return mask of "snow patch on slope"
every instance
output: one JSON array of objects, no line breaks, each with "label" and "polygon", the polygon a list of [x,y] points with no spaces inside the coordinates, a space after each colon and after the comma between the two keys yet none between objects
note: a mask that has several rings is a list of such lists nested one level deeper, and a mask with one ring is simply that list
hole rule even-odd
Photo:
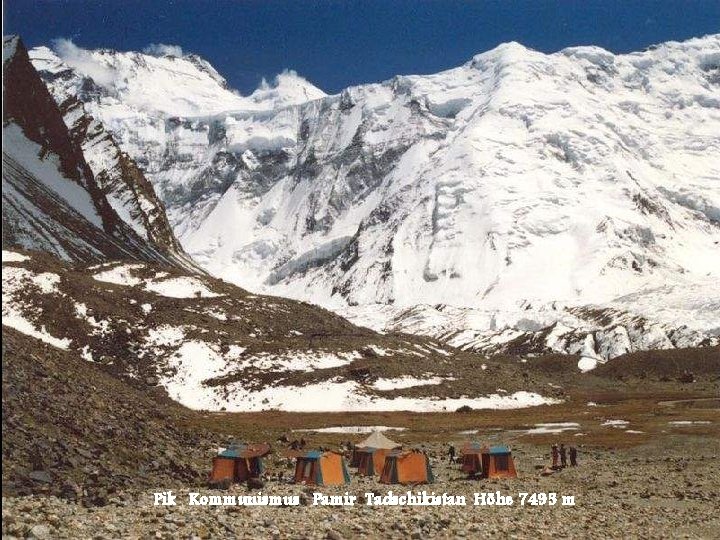
[{"label": "snow patch on slope", "polygon": [[141,279],[136,277],[131,274],[131,270],[143,268],[144,264],[121,264],[107,270],[105,270],[94,275],[94,279],[98,281],[133,287],[138,285],[143,282]]},{"label": "snow patch on slope", "polygon": [[426,379],[422,379],[411,377],[399,377],[401,378],[389,379],[380,378],[376,380],[373,386],[376,390],[384,391],[389,390],[405,389],[419,386],[434,385],[439,385],[445,380],[439,377],[434,377]]},{"label": "snow patch on slope", "polygon": [[16,252],[2,249],[2,263],[11,262],[21,262],[26,261],[31,258],[27,256]]},{"label": "snow patch on slope", "polygon": [[3,265],[2,270],[2,324],[15,329],[25,334],[36,338],[57,348],[67,349],[73,340],[55,337],[48,333],[44,326],[39,327],[27,317],[26,305],[22,298],[22,294],[28,286],[35,286],[42,294],[58,294],[57,285],[60,279],[58,275],[50,273],[35,274],[23,268]]},{"label": "snow patch on slope", "polygon": [[145,290],[163,296],[174,298],[209,298],[223,296],[213,291],[197,277],[189,276],[175,277],[164,279],[164,275],[159,274],[152,278],[143,278],[133,275],[133,271],[142,269],[146,266],[142,264],[121,264],[95,274],[94,279],[98,281],[133,287],[141,286]]},{"label": "snow patch on slope", "polygon": [[92,224],[102,230],[103,222],[97,211],[94,201],[86,189],[78,183],[66,178],[60,171],[60,161],[57,155],[46,150],[36,143],[28,139],[17,124],[9,123],[3,127],[3,153],[24,167],[28,173],[39,180],[49,189],[60,197]]},{"label": "snow patch on slope", "polygon": [[207,298],[216,297],[221,295],[212,291],[199,280],[191,277],[180,277],[167,279],[160,281],[150,281],[146,283],[145,289],[160,295],[175,298],[190,298],[194,297]]},{"label": "snow patch on slope", "polygon": [[[358,384],[350,381],[339,382],[329,381],[298,387],[269,387],[255,392],[249,391],[240,383],[222,391],[217,391],[202,382],[201,378],[206,375],[216,376],[221,372],[203,367],[201,376],[192,375],[196,360],[183,357],[178,382],[168,381],[164,383],[174,398],[189,408],[196,409],[218,410],[221,406],[229,412],[246,412],[266,410],[279,410],[297,412],[383,411],[443,412],[452,411],[464,406],[480,409],[512,409],[556,403],[560,401],[527,392],[519,392],[509,395],[495,394],[478,398],[435,399],[429,398],[380,398],[363,393]],[[213,360],[208,363],[218,369],[221,365]],[[195,357],[201,359],[208,359],[206,354]]]}]

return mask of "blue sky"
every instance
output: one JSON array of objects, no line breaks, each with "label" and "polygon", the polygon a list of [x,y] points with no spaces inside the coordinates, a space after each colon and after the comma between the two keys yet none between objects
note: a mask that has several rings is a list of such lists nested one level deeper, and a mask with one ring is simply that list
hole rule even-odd
[{"label": "blue sky", "polygon": [[173,44],[207,58],[240,92],[250,93],[263,77],[269,78],[286,68],[295,70],[329,93],[350,85],[383,80],[397,74],[432,73],[461,64],[475,54],[512,40],[548,53],[572,45],[595,44],[618,53],[641,49],[651,44],[720,32],[720,1],[654,1],[616,0],[519,1],[507,0],[472,2],[468,1],[374,0],[303,1],[247,0],[224,1],[196,0],[155,1],[147,0],[5,0],[5,33],[19,33],[28,46],[47,44],[54,38],[68,38],[84,48],[106,47],[122,50],[141,50],[151,43]]}]

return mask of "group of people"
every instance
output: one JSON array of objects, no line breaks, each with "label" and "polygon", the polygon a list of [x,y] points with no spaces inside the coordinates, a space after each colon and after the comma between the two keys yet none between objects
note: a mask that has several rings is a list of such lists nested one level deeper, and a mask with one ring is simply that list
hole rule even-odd
[{"label": "group of people", "polygon": [[559,446],[557,444],[553,444],[551,448],[552,462],[552,469],[564,468],[568,466],[568,455],[569,453],[570,466],[577,466],[577,451],[576,447],[571,445],[568,450],[562,442]]}]

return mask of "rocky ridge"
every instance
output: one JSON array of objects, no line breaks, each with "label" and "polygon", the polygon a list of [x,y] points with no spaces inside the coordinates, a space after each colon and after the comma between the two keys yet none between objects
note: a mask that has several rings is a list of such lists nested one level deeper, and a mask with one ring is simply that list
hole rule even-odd
[{"label": "rocky ridge", "polygon": [[[3,245],[46,251],[66,260],[88,260],[93,261],[128,258],[153,261],[190,268],[197,268],[182,251],[168,228],[166,236],[140,235],[118,212],[111,201],[108,186],[99,183],[85,157],[82,146],[77,139],[79,126],[73,126],[73,134],[68,129],[60,110],[30,62],[27,51],[18,36],[4,37],[4,91],[5,103],[3,123]],[[124,179],[138,169],[129,161],[125,160]],[[153,211],[148,211],[147,215],[166,220],[161,205]],[[144,189],[154,196],[151,185],[144,180]],[[136,204],[143,204],[143,198],[135,198]]]}]

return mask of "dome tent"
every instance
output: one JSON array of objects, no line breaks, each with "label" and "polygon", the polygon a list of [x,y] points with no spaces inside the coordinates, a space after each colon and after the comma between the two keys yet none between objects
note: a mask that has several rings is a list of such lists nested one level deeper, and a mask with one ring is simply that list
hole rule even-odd
[{"label": "dome tent", "polygon": [[414,450],[405,452],[398,451],[392,452],[387,455],[380,479],[380,483],[393,484],[413,484],[434,483],[434,476],[430,464],[428,456],[420,451]]},{"label": "dome tent", "polygon": [[340,485],[350,483],[350,475],[344,457],[340,454],[333,452],[310,451],[296,455],[296,463],[294,479],[295,483],[302,483],[310,485]]},{"label": "dome tent", "polygon": [[228,448],[221,451],[213,459],[210,477],[210,482],[219,482],[225,480],[229,480],[232,482],[242,482],[254,477],[259,477],[262,473],[264,469],[262,458],[271,451],[270,445],[266,443],[249,445],[237,443],[233,443]]},{"label": "dome tent", "polygon": [[468,442],[461,451],[462,459],[462,470],[470,476],[479,476],[482,478],[512,478],[517,477],[517,473],[509,447],[503,445],[485,446],[477,442]]}]

